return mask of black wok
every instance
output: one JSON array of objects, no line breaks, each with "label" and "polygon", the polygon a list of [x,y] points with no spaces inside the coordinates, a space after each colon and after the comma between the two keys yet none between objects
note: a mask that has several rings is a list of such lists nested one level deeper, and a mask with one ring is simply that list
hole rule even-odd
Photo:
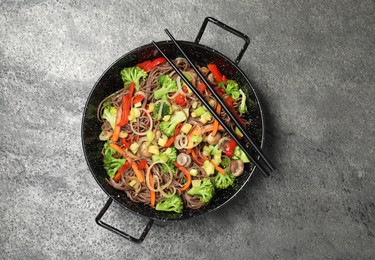
[{"label": "black wok", "polygon": [[[106,182],[107,175],[104,169],[101,152],[103,144],[98,137],[101,131],[101,122],[98,121],[96,116],[98,105],[103,99],[123,86],[120,75],[120,71],[125,67],[129,67],[146,60],[153,59],[161,56],[152,44],[149,44],[135,49],[124,55],[112,64],[103,74],[95,84],[88,98],[84,111],[82,125],[82,141],[85,157],[90,170],[99,185],[109,197],[108,201],[97,217],[96,222],[100,225],[132,241],[138,243],[142,242],[154,222],[158,223],[162,223],[186,220],[195,218],[216,210],[234,198],[249,180],[255,169],[252,165],[248,164],[244,174],[237,178],[234,186],[222,191],[218,191],[211,202],[206,206],[196,210],[188,209],[184,209],[182,215],[173,213],[157,211],[141,203],[135,203],[128,199],[125,193],[115,189]],[[260,147],[263,147],[264,135],[264,131],[263,116],[259,101],[249,80],[237,65],[247,47],[249,40],[247,36],[229,27],[213,18],[207,17],[204,22],[195,42],[179,41],[184,50],[195,63],[202,66],[212,63],[216,64],[223,73],[229,78],[236,80],[247,96],[250,126],[249,131],[257,142]],[[200,39],[208,22],[209,21],[238,36],[245,40],[245,44],[235,62],[225,56],[212,48],[199,44]],[[128,210],[138,215],[150,219],[140,238],[135,238],[101,221],[102,217],[112,202],[115,201]],[[157,43],[170,58],[176,58],[181,56],[175,46],[169,40]]]}]

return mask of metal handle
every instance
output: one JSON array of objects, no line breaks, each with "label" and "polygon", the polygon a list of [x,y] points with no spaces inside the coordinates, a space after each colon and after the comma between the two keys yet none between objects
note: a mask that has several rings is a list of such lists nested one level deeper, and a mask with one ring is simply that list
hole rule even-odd
[{"label": "metal handle", "polygon": [[209,21],[216,25],[233,34],[241,38],[246,42],[240,51],[235,61],[236,66],[240,61],[249,44],[250,44],[250,40],[248,36],[223,23],[212,17],[206,17],[194,42],[198,44],[201,39],[202,36]]},{"label": "metal handle", "polygon": [[112,203],[113,199],[109,198],[105,205],[99,213],[95,219],[96,223],[102,227],[107,229],[112,232],[125,238],[135,243],[142,243],[152,226],[155,220],[151,219],[150,219],[147,224],[140,237],[136,238],[125,233],[126,232],[121,231],[114,227],[102,221],[101,220],[101,219],[109,207]]}]

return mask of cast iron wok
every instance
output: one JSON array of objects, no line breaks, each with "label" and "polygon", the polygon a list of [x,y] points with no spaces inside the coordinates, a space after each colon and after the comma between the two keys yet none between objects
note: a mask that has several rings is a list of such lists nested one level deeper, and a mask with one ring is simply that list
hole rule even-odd
[{"label": "cast iron wok", "polygon": [[[171,222],[192,219],[213,211],[219,208],[234,198],[249,180],[255,169],[252,165],[248,164],[243,175],[237,178],[234,186],[222,191],[218,191],[211,202],[206,206],[196,210],[188,209],[184,209],[182,214],[163,212],[157,211],[141,203],[135,203],[128,199],[124,192],[114,189],[107,181],[108,176],[104,170],[101,151],[103,147],[103,142],[98,137],[101,131],[101,122],[98,121],[96,116],[99,103],[106,97],[124,86],[120,76],[120,71],[125,67],[130,67],[146,60],[154,59],[161,56],[152,44],[148,44],[135,49],[124,55],[112,64],[103,74],[95,84],[88,98],[84,111],[82,125],[82,141],[85,157],[90,170],[97,183],[109,197],[108,201],[97,217],[96,220],[98,224],[132,241],[138,243],[142,242],[154,221],[161,223]],[[200,66],[205,66],[210,63],[216,64],[226,77],[237,81],[240,86],[247,96],[247,103],[249,114],[248,119],[250,123],[249,131],[257,142],[260,147],[263,147],[264,135],[264,127],[262,110],[255,92],[249,80],[237,65],[242,55],[234,62],[219,52],[209,47],[199,44],[200,37],[209,21],[245,39],[246,43],[241,52],[243,53],[248,44],[248,37],[225,25],[213,18],[207,17],[204,22],[200,34],[195,42],[178,41],[194,63]],[[140,238],[135,238],[101,221],[101,218],[112,202],[113,200],[128,210],[138,215],[150,219]],[[181,56],[171,41],[163,41],[157,43],[169,57],[174,59]]]}]

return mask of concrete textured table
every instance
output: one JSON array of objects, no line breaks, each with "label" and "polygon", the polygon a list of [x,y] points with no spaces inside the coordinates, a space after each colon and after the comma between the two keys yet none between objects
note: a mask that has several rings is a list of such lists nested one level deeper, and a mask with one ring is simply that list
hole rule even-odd
[{"label": "concrete textured table", "polygon": [[[375,177],[374,173],[375,117],[375,1],[369,1],[244,1],[143,1],[0,1],[0,12],[0,259],[286,259],[370,259],[375,257]],[[154,226],[143,243],[136,245],[97,226],[94,219],[107,198],[89,172],[82,152],[80,131],[83,108],[91,88],[104,70],[117,58],[138,46],[167,38],[163,31],[167,26],[178,39],[193,41],[205,16],[212,16],[249,35],[252,42],[239,65],[253,82],[265,110],[266,132],[265,150],[278,169],[266,180],[258,171],[239,196],[227,206],[214,213],[195,221],[178,223],[164,227]],[[242,44],[240,40],[210,25],[202,42],[234,57]],[[146,222],[114,204],[105,217],[106,221],[137,235]]]}]

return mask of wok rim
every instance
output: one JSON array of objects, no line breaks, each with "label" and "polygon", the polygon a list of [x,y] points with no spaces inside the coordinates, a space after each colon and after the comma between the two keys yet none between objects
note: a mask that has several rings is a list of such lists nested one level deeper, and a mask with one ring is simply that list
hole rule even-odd
[{"label": "wok rim", "polygon": [[[235,191],[233,195],[224,202],[211,209],[197,215],[193,215],[182,219],[173,219],[146,216],[134,210],[129,208],[120,201],[120,197],[117,197],[109,193],[99,181],[96,177],[92,168],[86,151],[84,127],[85,123],[85,117],[87,113],[89,104],[94,91],[97,89],[99,83],[107,72],[121,60],[127,56],[131,55],[151,46],[154,44],[150,43],[138,47],[128,52],[112,62],[96,81],[91,90],[87,98],[83,112],[81,124],[81,138],[82,146],[86,163],[92,175],[99,186],[107,195],[111,199],[128,211],[138,216],[161,223],[171,222],[188,221],[199,218],[205,215],[221,208],[236,197],[238,193],[242,191],[249,181],[257,168],[255,165],[249,175],[237,191]],[[189,41],[177,41],[180,43],[200,47],[217,54],[222,57],[233,66],[237,69],[238,72],[242,75],[249,85],[253,93],[258,105],[262,124],[261,138],[260,143],[260,148],[263,148],[265,140],[265,124],[263,110],[257,94],[251,82],[244,72],[230,58],[218,51],[208,46],[202,44]],[[174,42],[168,40],[156,42],[156,43],[162,45]],[[259,156],[257,156],[258,160]]]}]

